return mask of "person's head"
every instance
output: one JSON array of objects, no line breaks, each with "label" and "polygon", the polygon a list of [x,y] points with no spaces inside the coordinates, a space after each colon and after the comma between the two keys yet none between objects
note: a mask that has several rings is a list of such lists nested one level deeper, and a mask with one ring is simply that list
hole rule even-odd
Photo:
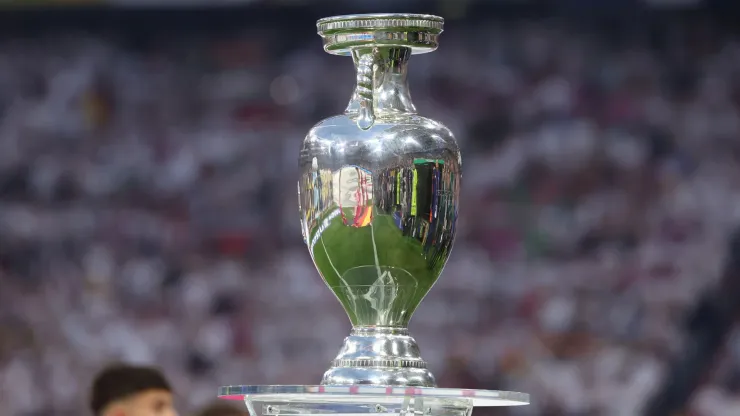
[{"label": "person's head", "polygon": [[169,383],[161,372],[153,368],[127,365],[114,365],[103,370],[96,377],[92,386],[90,406],[94,416],[177,416],[173,403],[172,393]]},{"label": "person's head", "polygon": [[241,410],[235,406],[227,403],[221,402],[216,402],[199,411],[201,412],[196,413],[196,416],[246,416],[247,412]]}]

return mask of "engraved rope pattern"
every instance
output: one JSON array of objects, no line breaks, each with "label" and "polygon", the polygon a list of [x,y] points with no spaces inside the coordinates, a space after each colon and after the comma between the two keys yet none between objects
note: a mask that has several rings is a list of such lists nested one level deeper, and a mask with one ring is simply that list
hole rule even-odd
[{"label": "engraved rope pattern", "polygon": [[366,54],[360,58],[358,65],[357,76],[357,95],[363,100],[369,100],[372,105],[373,91],[372,92],[373,84],[373,54]]},{"label": "engraved rope pattern", "polygon": [[359,99],[360,108],[360,112],[357,123],[359,128],[367,129],[374,125],[375,117],[373,106],[373,70],[375,53],[370,53],[362,56],[358,63],[356,86],[356,92]]}]

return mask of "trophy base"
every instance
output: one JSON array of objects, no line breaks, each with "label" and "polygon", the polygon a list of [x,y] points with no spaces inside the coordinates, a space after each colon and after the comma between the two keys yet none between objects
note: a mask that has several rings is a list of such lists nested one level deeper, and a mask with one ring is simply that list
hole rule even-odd
[{"label": "trophy base", "polygon": [[426,368],[401,367],[397,368],[379,367],[333,367],[324,373],[321,383],[321,385],[332,386],[345,386],[362,385],[385,386],[410,387],[436,387],[436,382],[432,373]]},{"label": "trophy base", "polygon": [[364,385],[410,387],[436,387],[435,378],[420,355],[418,346],[413,337],[409,336],[408,329],[395,327],[355,327],[345,339],[338,355],[332,362],[332,366],[322,377],[321,385],[342,386]]},{"label": "trophy base", "polygon": [[344,386],[317,385],[311,386],[271,386],[227,386],[219,388],[219,398],[229,400],[244,400],[250,416],[269,416],[292,415],[334,416],[366,414],[420,415],[441,416],[470,416],[474,407],[509,406],[529,405],[529,394],[501,391],[442,388],[408,387],[389,387],[360,385]]}]

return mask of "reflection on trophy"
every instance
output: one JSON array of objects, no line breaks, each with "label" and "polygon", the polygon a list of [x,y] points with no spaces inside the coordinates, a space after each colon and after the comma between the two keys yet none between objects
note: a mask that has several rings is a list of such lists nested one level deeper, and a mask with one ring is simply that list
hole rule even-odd
[{"label": "reflection on trophy", "polygon": [[373,207],[372,194],[373,196],[372,173],[366,169],[356,166],[347,166],[331,174],[333,187],[334,203],[337,205],[344,224],[347,225],[347,214],[350,210],[345,212],[344,208],[352,208],[351,226],[356,227],[362,227],[370,225],[372,219]]},{"label": "reflection on trophy", "polygon": [[[413,313],[439,277],[448,258],[455,235],[461,176],[461,156],[454,135],[442,124],[417,114],[406,83],[410,55],[435,51],[444,20],[432,15],[343,15],[318,21],[318,28],[327,53],[352,57],[358,79],[345,113],[321,121],[310,130],[300,150],[298,192],[303,237],[321,277],[343,305],[353,327],[319,386],[237,386],[221,388],[223,398],[244,398],[251,414],[310,413],[393,413],[406,412],[466,416],[475,405],[519,405],[529,403],[527,394],[484,390],[440,389],[407,328]],[[253,405],[263,402],[262,413]]]},{"label": "reflection on trophy", "polygon": [[[460,172],[459,153],[451,133],[438,123],[415,116],[413,122],[402,125],[376,123],[365,131],[384,136],[384,142],[336,143],[345,148],[344,157],[321,158],[321,153],[310,155],[302,183],[312,185],[313,194],[307,188],[300,193],[314,196],[305,206],[320,207],[303,218],[317,218],[306,227],[311,255],[323,278],[343,304],[355,328],[324,380],[328,384],[366,384],[435,386],[434,378],[419,355],[415,341],[407,334],[406,327],[412,314],[440,274],[449,254],[453,239]],[[333,197],[329,203],[319,200],[318,186],[328,187]],[[322,181],[320,186],[318,172],[324,166],[331,171],[330,182]],[[314,129],[305,142],[307,147],[322,134]],[[393,148],[392,152],[382,147],[386,142]],[[401,139],[394,135],[401,131]]]}]

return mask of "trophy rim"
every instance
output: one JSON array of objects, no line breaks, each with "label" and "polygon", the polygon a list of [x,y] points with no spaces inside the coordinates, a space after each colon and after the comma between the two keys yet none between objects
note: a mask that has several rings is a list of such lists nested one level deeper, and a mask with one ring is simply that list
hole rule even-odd
[{"label": "trophy rim", "polygon": [[[316,23],[319,33],[339,29],[362,28],[383,29],[387,28],[408,27],[409,22],[419,23],[423,25],[422,27],[437,28],[443,31],[444,18],[435,15],[427,14],[403,13],[370,13],[368,14],[351,14],[331,16],[319,19]],[[349,24],[340,28],[333,28],[330,24],[340,22],[355,22],[355,25]],[[383,21],[383,24],[363,24],[362,22],[372,21],[377,20]]]},{"label": "trophy rim", "polygon": [[530,404],[530,395],[526,393],[507,391],[451,388],[390,386],[357,385],[233,385],[219,387],[218,398],[225,400],[251,400],[257,402],[264,401],[289,400],[294,403],[306,402],[345,403],[356,403],[364,400],[376,402],[382,400],[393,402],[409,397],[421,397],[446,400],[454,399],[471,400],[473,407],[520,406]]},{"label": "trophy rim", "polygon": [[324,50],[328,53],[347,57],[356,48],[381,46],[394,47],[410,47],[413,55],[434,51],[438,46],[438,36],[443,32],[444,20],[441,16],[426,14],[392,13],[375,13],[373,14],[357,14],[341,15],[322,18],[317,21],[317,31],[324,41]]}]

